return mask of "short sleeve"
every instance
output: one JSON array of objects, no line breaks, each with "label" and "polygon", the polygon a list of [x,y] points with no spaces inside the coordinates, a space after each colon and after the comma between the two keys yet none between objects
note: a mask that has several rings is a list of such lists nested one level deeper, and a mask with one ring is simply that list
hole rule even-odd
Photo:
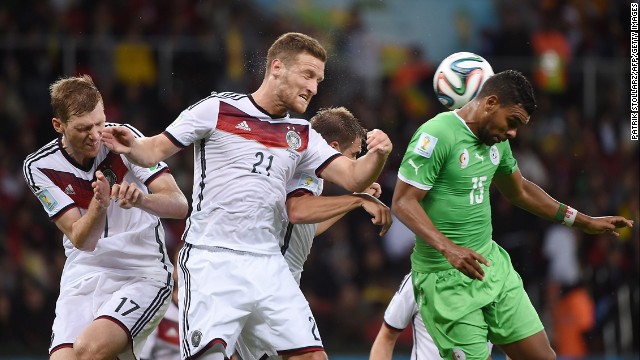
[{"label": "short sleeve", "polygon": [[303,158],[296,168],[296,172],[313,174],[319,178],[323,169],[332,161],[337,157],[342,156],[341,153],[336,150],[329,145],[327,143],[321,135],[309,126],[309,139],[308,148],[303,153]]},{"label": "short sleeve", "polygon": [[405,329],[411,322],[414,315],[418,312],[411,280],[411,274],[407,274],[403,280],[398,290],[392,299],[385,311],[384,318],[385,323],[394,328],[400,330]]},{"label": "short sleeve", "polygon": [[[496,145],[500,145],[498,148],[501,153],[500,157],[500,161],[498,167],[496,171],[498,173],[507,174],[511,174],[515,172],[518,168],[517,162],[512,153],[509,141],[502,142]],[[494,155],[490,153],[490,157]]]},{"label": "short sleeve", "polygon": [[453,136],[450,129],[445,128],[442,124],[434,122],[428,121],[419,128],[414,134],[409,144],[400,166],[398,175],[399,179],[411,185],[423,190],[430,190],[434,184],[451,151]]},{"label": "short sleeve", "polygon": [[44,174],[37,167],[29,167],[28,169],[29,179],[26,179],[29,187],[37,198],[47,213],[50,219],[54,219],[61,215],[69,209],[78,205],[61,189],[56,185]]},{"label": "short sleeve", "polygon": [[167,127],[164,133],[176,146],[183,148],[195,142],[196,140],[208,137],[213,133],[217,125],[218,117],[220,106],[220,100],[216,97],[210,97],[202,101],[181,112],[179,116]]}]

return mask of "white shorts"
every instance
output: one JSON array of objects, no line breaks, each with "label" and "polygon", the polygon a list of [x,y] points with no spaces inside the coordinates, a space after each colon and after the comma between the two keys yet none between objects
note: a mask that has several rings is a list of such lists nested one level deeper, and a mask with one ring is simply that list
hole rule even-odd
[{"label": "white shorts", "polygon": [[54,320],[49,355],[60,348],[71,347],[78,336],[90,323],[99,318],[109,319],[126,331],[133,348],[122,353],[117,357],[122,360],[138,358],[147,336],[152,332],[164,315],[171,300],[172,282],[170,275],[164,283],[156,280],[142,278],[138,276],[125,276],[108,273],[101,273],[78,281],[66,287],[61,289],[56,305],[56,316]]},{"label": "white shorts", "polygon": [[231,357],[241,333],[248,346],[255,346],[269,356],[295,354],[323,350],[322,341],[308,303],[294,279],[282,255],[260,255],[213,247],[196,246],[186,243],[178,258],[181,353],[183,359],[194,359],[208,351],[225,352],[227,357]]}]

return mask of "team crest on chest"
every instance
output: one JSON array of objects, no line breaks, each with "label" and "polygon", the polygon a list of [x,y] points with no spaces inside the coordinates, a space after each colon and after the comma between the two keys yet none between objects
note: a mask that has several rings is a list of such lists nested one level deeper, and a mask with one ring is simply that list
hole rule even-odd
[{"label": "team crest on chest", "polygon": [[296,150],[300,148],[302,144],[302,140],[299,134],[293,130],[289,130],[286,134],[286,141],[288,145],[291,149]]},{"label": "team crest on chest", "polygon": [[498,165],[500,161],[500,157],[498,148],[494,145],[490,147],[490,153],[489,158],[490,156],[490,160],[494,165]]},{"label": "team crest on chest", "polygon": [[469,162],[469,153],[467,149],[465,148],[459,156],[459,164],[461,169],[465,169],[468,166]]},{"label": "team crest on chest", "polygon": [[106,169],[101,170],[109,183],[110,186],[112,186],[116,184],[118,179],[117,180],[117,176],[113,170],[108,168]]}]

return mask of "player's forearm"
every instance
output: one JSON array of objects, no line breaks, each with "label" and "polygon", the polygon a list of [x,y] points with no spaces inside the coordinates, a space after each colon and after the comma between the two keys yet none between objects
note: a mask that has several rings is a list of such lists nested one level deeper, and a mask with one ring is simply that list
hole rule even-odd
[{"label": "player's forearm", "polygon": [[316,229],[314,236],[318,236],[325,232],[326,230],[335,224],[335,223],[346,215],[346,211],[345,213],[341,214],[319,223]]},{"label": "player's forearm", "polygon": [[428,244],[437,250],[442,253],[452,241],[450,240],[435,227],[429,217],[425,212],[417,201],[409,199],[398,198],[394,198],[391,209],[393,214],[415,234]]},{"label": "player's forearm", "polygon": [[78,249],[85,251],[93,251],[105,228],[107,208],[102,207],[97,200],[92,199],[87,212],[71,226],[71,232],[67,235],[74,246]]},{"label": "player's forearm", "polygon": [[130,151],[125,155],[134,164],[144,167],[152,167],[156,165],[165,158],[159,150],[160,148],[157,140],[158,136],[152,137],[143,137],[134,139],[130,147]]},{"label": "player's forearm", "polygon": [[[509,199],[513,204],[537,216],[550,221],[558,222],[557,216],[560,205],[560,201],[556,200],[535,184],[525,179],[524,178],[523,189],[519,196]],[[573,226],[582,229],[587,227],[591,217],[578,212],[575,219]]]},{"label": "player's forearm", "polygon": [[326,197],[306,195],[308,196],[292,197],[287,200],[287,210],[290,222],[294,224],[313,224],[322,222],[338,216],[342,216],[352,210],[362,206],[364,199],[356,194],[343,195]]},{"label": "player's forearm", "polygon": [[347,190],[357,192],[364,192],[371,184],[377,180],[383,169],[388,155],[384,155],[379,152],[370,152],[358,159],[354,163],[354,168],[352,172],[353,176],[352,181],[352,188],[348,188]]},{"label": "player's forearm", "polygon": [[168,191],[164,193],[145,194],[142,198],[141,202],[137,207],[159,217],[164,218],[185,219],[188,212],[188,202],[186,198],[181,192],[172,191]]},{"label": "player's forearm", "polygon": [[399,333],[394,333],[389,330],[383,325],[371,348],[369,360],[391,360],[392,358],[393,352]]}]

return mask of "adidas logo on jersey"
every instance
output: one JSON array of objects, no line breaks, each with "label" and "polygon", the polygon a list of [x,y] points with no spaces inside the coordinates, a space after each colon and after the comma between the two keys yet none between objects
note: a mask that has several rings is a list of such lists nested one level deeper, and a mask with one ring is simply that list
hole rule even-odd
[{"label": "adidas logo on jersey", "polygon": [[242,122],[236,125],[235,127],[242,130],[251,131],[251,129],[248,125],[246,121],[242,121]]},{"label": "adidas logo on jersey", "polygon": [[69,195],[76,194],[76,193],[71,184],[68,184],[64,191],[65,193]]}]

